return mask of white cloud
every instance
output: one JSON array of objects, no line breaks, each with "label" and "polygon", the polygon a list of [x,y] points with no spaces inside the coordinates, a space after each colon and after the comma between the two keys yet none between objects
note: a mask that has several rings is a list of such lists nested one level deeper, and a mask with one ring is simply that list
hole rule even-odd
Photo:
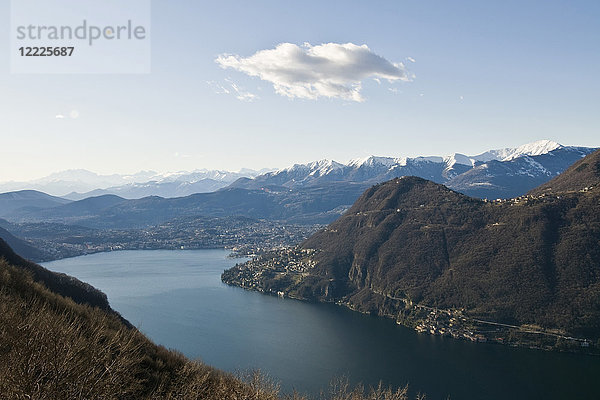
[{"label": "white cloud", "polygon": [[220,94],[230,94],[235,96],[238,100],[245,101],[253,101],[258,99],[258,96],[245,90],[238,85],[233,82],[229,79],[225,79],[226,84],[225,85],[212,81],[205,82],[210,86],[211,86],[215,89],[215,93]]},{"label": "white cloud", "polygon": [[66,117],[64,116],[65,115],[59,114],[55,116],[55,119],[63,119]]},{"label": "white cloud", "polygon": [[247,91],[246,91],[236,84],[230,81],[228,81],[230,85],[230,86],[234,92],[234,94],[238,100],[247,101],[252,101],[257,100],[258,96],[254,94]]},{"label": "white cloud", "polygon": [[407,60],[413,63],[417,62],[416,61],[415,59],[411,57],[407,57]]},{"label": "white cloud", "polygon": [[227,54],[220,55],[215,61],[223,68],[231,68],[272,83],[276,92],[281,95],[293,98],[317,99],[321,97],[338,98],[360,102],[364,100],[361,94],[361,82],[368,78],[383,80],[390,82],[413,80],[414,76],[408,72],[403,63],[393,63],[371,51],[367,45],[329,43],[315,46],[306,43],[302,46],[289,43],[282,43],[271,49],[259,51],[249,57]]}]

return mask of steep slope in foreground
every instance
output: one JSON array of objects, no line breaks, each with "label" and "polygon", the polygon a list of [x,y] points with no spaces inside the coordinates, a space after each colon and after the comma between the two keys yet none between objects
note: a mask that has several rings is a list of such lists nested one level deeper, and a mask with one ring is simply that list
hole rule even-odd
[{"label": "steep slope in foreground", "polygon": [[0,260],[4,260],[9,264],[19,268],[30,274],[34,281],[43,285],[55,293],[68,298],[79,304],[97,307],[108,312],[114,313],[110,307],[107,298],[105,294],[90,285],[68,275],[50,271],[17,255],[9,245],[4,240],[0,239]]},{"label": "steep slope in foreground", "polygon": [[257,375],[247,383],[202,364],[189,361],[182,356],[155,345],[136,330],[128,327],[115,315],[96,308],[78,304],[49,290],[35,281],[23,269],[10,265],[4,258],[0,260],[0,398],[13,399],[194,399],[277,399],[276,390]]},{"label": "steep slope in foreground", "polygon": [[[104,296],[90,285],[88,292],[92,293],[79,304],[48,289],[41,281],[61,288],[73,286],[74,278],[55,274],[19,258],[5,243],[0,241],[0,399],[122,399],[223,400],[227,399],[278,400],[278,386],[256,372],[237,377],[197,362],[190,361],[181,355],[154,344],[138,331],[129,326],[104,303],[104,309],[89,306],[95,302],[95,293]],[[406,388],[395,391],[381,388],[370,391],[369,398],[352,391],[353,399],[408,400]],[[331,392],[331,399],[350,399],[346,385]],[[296,395],[282,398],[293,400],[304,400],[301,396]],[[85,285],[77,281],[76,286]]]},{"label": "steep slope in foreground", "polygon": [[596,339],[600,337],[600,193],[598,189],[566,195],[523,198],[500,202],[483,202],[454,192],[441,185],[418,178],[409,177],[390,181],[368,189],[347,213],[328,227],[309,238],[299,249],[282,254],[271,254],[226,272],[223,277],[225,282],[263,291],[304,299],[341,302],[356,310],[390,316],[405,324],[436,333],[446,333],[472,339],[472,327],[456,333],[450,327],[454,322],[436,324],[435,309],[458,310],[445,314],[456,319],[467,317],[514,325],[535,324],[530,330],[552,332],[563,339],[569,335]]}]

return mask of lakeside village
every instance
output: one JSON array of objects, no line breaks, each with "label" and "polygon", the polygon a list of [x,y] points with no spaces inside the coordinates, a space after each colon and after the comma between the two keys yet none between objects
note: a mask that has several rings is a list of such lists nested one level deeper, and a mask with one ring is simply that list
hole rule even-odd
[{"label": "lakeside village", "polygon": [[[420,333],[440,336],[480,343],[494,343],[548,350],[580,351],[588,353],[599,353],[600,343],[593,343],[588,339],[571,337],[561,330],[545,329],[536,325],[512,325],[470,317],[465,309],[440,309],[414,303],[410,300],[376,293],[398,303],[398,309],[404,310],[403,317],[386,314],[382,316],[394,319],[397,324],[411,328]],[[255,257],[243,264],[239,264],[224,273],[222,279],[226,284],[283,298],[288,298],[305,301],[310,299],[302,298],[290,290],[290,286],[311,275],[311,270],[317,265],[312,257],[317,251],[312,249],[301,249],[295,246],[271,251]],[[335,303],[357,311],[351,303],[342,299]],[[275,282],[286,282],[287,286],[278,284]]]},{"label": "lakeside village", "polygon": [[95,253],[125,250],[189,250],[222,248],[232,250],[232,257],[244,257],[290,246],[302,241],[322,227],[322,225],[299,225],[273,221],[257,220],[240,217],[224,217],[218,218],[194,217],[170,221],[157,226],[140,229],[119,230],[115,229],[92,229],[79,226],[51,223],[34,223],[12,224],[6,228],[46,253],[47,259],[40,261],[47,261]]}]

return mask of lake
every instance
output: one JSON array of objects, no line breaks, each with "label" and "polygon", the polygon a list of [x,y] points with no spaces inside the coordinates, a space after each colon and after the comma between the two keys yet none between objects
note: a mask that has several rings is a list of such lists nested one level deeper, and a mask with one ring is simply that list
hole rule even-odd
[{"label": "lake", "polygon": [[326,388],[333,377],[344,375],[352,381],[375,386],[380,380],[395,387],[410,384],[411,392],[426,393],[428,399],[538,399],[600,399],[600,357],[554,353],[489,344],[477,344],[441,337],[418,334],[387,319],[363,315],[335,305],[307,303],[268,296],[225,285],[220,281],[220,273],[241,260],[228,258],[225,250],[159,251],[124,251],[91,255],[45,263],[50,270],[67,273],[93,285],[107,294],[112,307],[157,343],[182,352],[189,357],[228,371],[259,369],[281,382],[284,390],[296,389],[301,392],[314,394]]}]

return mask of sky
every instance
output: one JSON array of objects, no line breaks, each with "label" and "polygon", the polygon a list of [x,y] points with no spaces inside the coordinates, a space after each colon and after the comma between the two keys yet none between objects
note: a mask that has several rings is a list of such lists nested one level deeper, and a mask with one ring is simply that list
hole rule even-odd
[{"label": "sky", "polygon": [[12,74],[10,68],[10,23],[10,3],[1,2],[0,34],[8,39],[0,42],[0,182],[29,180],[63,170],[81,168],[104,174],[153,170],[159,172],[201,169],[280,168],[321,159],[333,159],[340,162],[371,155],[395,157],[459,153],[474,155],[492,148],[514,147],[546,138],[567,145],[600,146],[600,23],[600,1],[587,1],[450,1],[444,0],[402,1],[215,1],[152,0],[151,72],[147,74]]}]

